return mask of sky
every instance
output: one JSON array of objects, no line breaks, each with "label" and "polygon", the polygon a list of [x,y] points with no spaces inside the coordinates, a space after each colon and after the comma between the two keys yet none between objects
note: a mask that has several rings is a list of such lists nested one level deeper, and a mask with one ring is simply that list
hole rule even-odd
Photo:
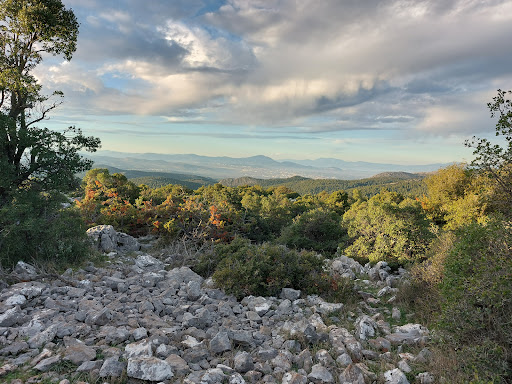
[{"label": "sky", "polygon": [[473,151],[463,145],[471,136],[493,137],[496,121],[491,118],[487,105],[500,89],[512,89],[512,0],[448,0],[426,1],[389,0],[62,0],[66,7],[73,9],[80,24],[77,50],[69,63],[59,57],[46,57],[34,72],[48,94],[58,89],[64,92],[64,102],[45,123],[48,128],[60,129],[72,125],[82,128],[85,134],[99,137],[105,150],[129,152],[192,153],[203,155],[240,157],[264,155],[277,159],[312,159],[330,157],[344,160],[404,164],[420,164],[471,161]]}]

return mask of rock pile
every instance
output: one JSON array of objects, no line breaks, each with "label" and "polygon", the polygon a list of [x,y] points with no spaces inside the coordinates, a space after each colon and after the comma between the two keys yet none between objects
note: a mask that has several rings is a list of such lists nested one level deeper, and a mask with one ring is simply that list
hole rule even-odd
[{"label": "rock pile", "polygon": [[98,250],[106,253],[113,252],[123,252],[140,251],[141,246],[135,238],[127,234],[121,232],[117,232],[112,225],[98,225],[87,230],[87,236],[91,239]]},{"label": "rock pile", "polygon": [[[378,281],[358,280],[364,300],[355,313],[347,312],[343,304],[329,303],[316,296],[303,296],[300,291],[284,288],[279,297],[246,297],[240,302],[217,289],[187,267],[177,268],[167,271],[163,263],[149,255],[140,254],[135,258],[120,258],[109,267],[97,268],[91,265],[75,273],[68,271],[59,278],[43,281],[30,281],[14,284],[0,290],[0,362],[0,377],[12,371],[33,369],[38,373],[25,383],[35,383],[48,379],[57,382],[75,377],[85,382],[123,377],[129,380],[170,383],[281,383],[285,384],[332,383],[407,383],[412,364],[429,360],[429,350],[423,347],[428,340],[428,330],[416,323],[392,327],[390,321],[398,315],[388,307],[396,288],[390,287],[392,280],[380,273],[387,267],[381,264],[377,270]],[[419,383],[433,383],[433,377],[426,371],[412,377]],[[362,273],[352,261],[340,260],[339,265],[345,263],[350,271]],[[403,345],[412,346],[418,353],[405,353]],[[379,291],[374,296],[369,288]]]}]

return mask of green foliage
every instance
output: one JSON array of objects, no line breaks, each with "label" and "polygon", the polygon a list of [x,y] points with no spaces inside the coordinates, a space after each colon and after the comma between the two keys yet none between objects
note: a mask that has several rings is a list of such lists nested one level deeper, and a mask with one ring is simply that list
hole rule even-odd
[{"label": "green foliage", "polygon": [[324,260],[316,254],[311,252],[289,250],[283,246],[266,243],[259,245],[251,245],[248,240],[239,239],[234,241],[229,245],[218,245],[215,250],[215,261],[209,266],[210,270],[216,264],[213,278],[217,285],[223,288],[227,293],[232,294],[239,298],[250,295],[274,296],[279,294],[282,288],[289,287],[309,292],[315,291],[323,271]]},{"label": "green foliage", "polygon": [[[75,173],[88,169],[92,163],[78,155],[81,150],[95,151],[99,146],[99,139],[84,136],[80,130],[72,127],[62,132],[57,132],[35,126],[47,118],[48,113],[57,107],[60,103],[41,93],[41,86],[32,72],[42,60],[44,54],[61,55],[70,60],[75,50],[78,32],[78,23],[72,11],[66,9],[60,0],[0,0],[0,212],[0,261],[2,265],[10,266],[20,259],[27,261],[64,263],[79,260],[87,251],[83,226],[75,211],[59,209],[63,199],[61,193],[77,187]],[[56,90],[51,97],[62,98],[62,92]]]},{"label": "green foliage", "polygon": [[90,251],[89,244],[85,233],[86,229],[77,211],[70,209],[61,209],[61,203],[66,200],[60,194],[50,195],[29,190],[21,193],[16,193],[11,202],[0,208],[0,264],[4,267],[11,267],[21,260],[28,262],[51,264],[58,266],[64,266],[70,263],[78,263],[87,257]]},{"label": "green foliage", "polygon": [[335,253],[339,244],[346,233],[346,232],[341,226],[341,217],[335,212],[322,208],[318,208],[306,212],[298,216],[294,219],[292,224],[284,228],[281,235],[277,240],[279,242],[293,248],[312,250],[319,252],[331,254]]},{"label": "green foliage", "polygon": [[446,229],[454,230],[468,223],[475,222],[484,222],[486,219],[486,207],[485,200],[486,188],[481,179],[465,166],[461,164],[456,164],[440,170],[425,179],[425,183],[428,189],[428,197],[423,197],[421,202],[429,218]]},{"label": "green foliage", "polygon": [[418,175],[412,175],[416,178],[408,179],[402,179],[392,174],[356,180],[318,179],[310,179],[297,176],[285,179],[265,179],[243,178],[222,180],[221,183],[227,186],[235,187],[248,185],[253,186],[258,185],[264,188],[282,186],[286,187],[302,195],[314,195],[319,194],[323,191],[330,193],[342,190],[347,191],[351,191],[355,189],[359,189],[363,195],[370,197],[378,193],[384,187],[391,191],[414,197],[420,196],[426,192],[426,188],[422,180],[424,176]]},{"label": "green foliage", "polygon": [[170,184],[160,187],[156,188],[152,188],[146,185],[139,185],[140,191],[141,191],[138,198],[142,201],[152,201],[153,204],[157,205],[162,204],[165,200],[169,198],[175,201],[182,203],[184,198],[189,195],[193,194],[193,191],[180,185],[174,185]]},{"label": "green foliage", "polygon": [[251,245],[250,241],[241,237],[236,237],[229,243],[215,246],[213,254],[209,253],[202,254],[200,258],[193,268],[195,272],[205,277],[206,278],[212,276],[221,261],[226,258],[233,257],[238,259],[243,258],[247,250]]},{"label": "green foliage", "polygon": [[[41,62],[43,53],[62,55],[69,61],[75,49],[78,32],[78,23],[72,11],[66,10],[60,0],[29,1],[1,0],[0,5],[0,157],[1,172],[0,183],[0,205],[10,200],[9,194],[26,183],[37,184],[41,189],[65,191],[72,187],[75,179],[74,174],[90,167],[90,161],[84,159],[77,153],[81,150],[95,151],[99,146],[99,139],[83,136],[80,130],[72,127],[63,133],[38,128],[34,125],[44,120],[49,112],[58,106],[59,102],[45,104],[50,98],[41,94],[41,86],[30,72]],[[63,93],[56,91],[52,96],[61,97]]]},{"label": "green foliage", "polygon": [[390,262],[398,261],[402,263],[420,259],[424,254],[433,236],[430,227],[430,223],[426,219],[419,203],[411,199],[405,199],[398,194],[384,191],[366,201],[356,201],[343,217],[343,222],[353,240],[352,244],[343,251],[348,257],[367,258],[372,262],[384,260]]},{"label": "green foliage", "polygon": [[496,220],[487,225],[471,224],[461,229],[457,235],[458,239],[444,265],[444,276],[441,286],[441,291],[445,301],[443,307],[441,319],[441,325],[452,332],[454,338],[460,342],[466,343],[471,340],[489,339],[499,344],[512,356],[512,298],[512,232],[509,223],[504,223]]},{"label": "green foliage", "polygon": [[505,142],[504,145],[496,144],[492,144],[488,139],[475,137],[470,141],[466,141],[466,146],[473,148],[475,157],[471,164],[473,168],[480,174],[487,178],[491,188],[491,199],[490,204],[492,208],[509,218],[512,218],[511,200],[512,202],[512,101],[511,99],[512,91],[506,91],[498,90],[498,94],[488,106],[492,118],[498,117],[495,132],[496,136],[502,136]]},{"label": "green foliage", "polygon": [[474,344],[468,343],[464,343],[460,348],[456,350],[457,362],[457,374],[461,383],[480,384],[489,384],[508,383],[512,373],[507,358],[507,353],[501,345],[488,339],[485,339]]},{"label": "green foliage", "polygon": [[139,196],[141,191],[139,187],[127,179],[125,175],[118,173],[110,174],[108,170],[103,168],[96,168],[88,171],[83,179],[82,183],[86,195],[92,192],[94,193],[103,200],[106,200],[113,193],[117,195],[120,199],[129,201],[133,204]]}]

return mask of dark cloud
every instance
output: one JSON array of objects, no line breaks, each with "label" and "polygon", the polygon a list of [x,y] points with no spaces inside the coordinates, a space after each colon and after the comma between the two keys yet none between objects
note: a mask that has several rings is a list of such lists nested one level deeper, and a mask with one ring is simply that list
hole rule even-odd
[{"label": "dark cloud", "polygon": [[[149,60],[154,63],[168,66],[172,68],[178,68],[181,61],[188,51],[178,44],[165,40],[160,36],[150,35],[138,29],[128,36],[118,31],[108,31],[104,30],[94,34],[90,33],[82,40],[76,55],[76,59],[86,61],[92,61],[97,62],[101,61],[130,60]],[[101,45],[97,43],[101,35]],[[104,53],[109,52],[108,57]]]},{"label": "dark cloud", "polygon": [[314,108],[310,113],[319,113],[331,110],[359,105],[375,99],[382,96],[393,92],[395,89],[384,82],[376,84],[370,89],[360,87],[357,92],[349,94],[341,93],[332,98],[331,97],[323,96],[317,98]]}]

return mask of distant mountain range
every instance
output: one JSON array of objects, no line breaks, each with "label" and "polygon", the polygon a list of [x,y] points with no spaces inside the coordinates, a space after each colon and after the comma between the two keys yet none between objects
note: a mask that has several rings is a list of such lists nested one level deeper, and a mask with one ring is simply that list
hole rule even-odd
[{"label": "distant mountain range", "polygon": [[100,165],[127,170],[150,172],[153,176],[155,172],[174,173],[190,175],[197,175],[204,178],[215,179],[237,178],[246,176],[263,179],[280,178],[288,178],[294,176],[298,176],[316,179],[336,179],[351,180],[371,177],[377,174],[385,172],[425,173],[435,171],[449,164],[408,165],[386,164],[363,162],[351,162],[333,158],[322,158],[314,160],[289,160],[277,161],[262,155],[243,158],[221,157],[211,157],[192,154],[129,153],[110,151],[100,151],[92,154],[88,153],[84,155],[93,160],[96,168]]}]

